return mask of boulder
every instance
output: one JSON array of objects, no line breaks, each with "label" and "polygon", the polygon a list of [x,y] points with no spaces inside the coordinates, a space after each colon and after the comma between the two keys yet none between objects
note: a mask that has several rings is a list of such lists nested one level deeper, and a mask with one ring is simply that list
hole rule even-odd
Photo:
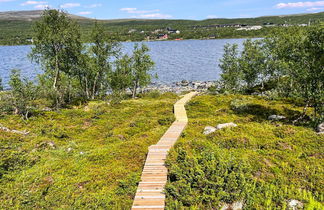
[{"label": "boulder", "polygon": [[278,121],[282,120],[287,118],[285,116],[277,115],[272,115],[268,117],[268,120]]},{"label": "boulder", "polygon": [[317,128],[318,133],[320,134],[324,134],[324,122],[320,124],[319,124]]},{"label": "boulder", "polygon": [[221,210],[242,210],[243,208],[243,203],[242,201],[239,201],[235,202],[231,204],[226,204],[222,206]]},{"label": "boulder", "polygon": [[302,209],[303,207],[303,203],[297,200],[291,199],[293,200],[289,200],[288,203],[288,209],[294,209],[292,210]]},{"label": "boulder", "polygon": [[216,128],[211,126],[206,126],[203,132],[204,135],[208,135],[216,131]]},{"label": "boulder", "polygon": [[220,130],[226,128],[237,127],[237,124],[236,124],[232,122],[228,123],[222,124],[218,124],[216,127],[216,130]]},{"label": "boulder", "polygon": [[185,80],[182,80],[181,82],[181,86],[188,86],[189,85],[189,81]]}]

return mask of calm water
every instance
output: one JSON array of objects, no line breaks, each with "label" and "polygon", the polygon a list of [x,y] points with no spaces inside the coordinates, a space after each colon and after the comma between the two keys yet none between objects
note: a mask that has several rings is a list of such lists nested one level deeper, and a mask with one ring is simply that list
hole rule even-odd
[{"label": "calm water", "polygon": [[[151,49],[150,54],[156,65],[154,70],[159,76],[156,82],[169,83],[183,80],[202,81],[209,81],[219,79],[220,70],[218,66],[219,60],[223,54],[223,48],[226,43],[236,43],[241,46],[245,39],[223,39],[221,40],[196,40],[174,41],[146,42],[150,49]],[[2,77],[5,85],[8,81],[11,69],[20,69],[23,75],[32,80],[41,71],[37,65],[32,63],[27,56],[31,49],[31,46],[0,46],[0,77]],[[123,43],[124,51],[128,53],[132,50],[134,43]]]}]

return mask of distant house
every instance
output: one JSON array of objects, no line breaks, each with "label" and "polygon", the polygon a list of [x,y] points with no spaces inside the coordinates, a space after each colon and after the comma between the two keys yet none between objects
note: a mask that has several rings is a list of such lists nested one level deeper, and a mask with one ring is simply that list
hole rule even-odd
[{"label": "distant house", "polygon": [[262,26],[249,26],[247,27],[243,27],[236,29],[239,31],[245,30],[246,31],[259,30],[263,28]]},{"label": "distant house", "polygon": [[179,34],[182,33],[178,30],[176,30],[169,28],[167,28],[168,33],[171,34]]},{"label": "distant house", "polygon": [[130,33],[134,33],[138,30],[134,29],[132,29],[128,31],[129,35]]},{"label": "distant house", "polygon": [[158,40],[167,40],[168,38],[168,34],[158,34],[157,37]]},{"label": "distant house", "polygon": [[32,38],[27,38],[26,41],[29,42],[33,43],[34,42]]},{"label": "distant house", "polygon": [[163,29],[156,29],[156,30],[152,32],[155,34],[157,34],[164,31]]}]

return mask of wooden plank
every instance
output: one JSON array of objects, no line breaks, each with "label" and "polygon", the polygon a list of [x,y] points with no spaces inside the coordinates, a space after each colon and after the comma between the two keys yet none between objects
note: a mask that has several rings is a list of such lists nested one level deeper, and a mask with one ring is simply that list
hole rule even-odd
[{"label": "wooden plank", "polygon": [[167,156],[168,152],[176,142],[181,135],[186,126],[188,121],[185,108],[184,106],[193,96],[197,94],[196,92],[191,92],[178,101],[174,106],[174,112],[176,120],[170,127],[162,137],[158,143],[149,147],[149,150],[144,167],[142,172],[141,181],[138,185],[137,191],[134,200],[133,204],[132,209],[151,210],[161,210],[165,208],[165,195],[163,191],[167,181],[167,175],[168,171],[165,165],[165,160]]}]

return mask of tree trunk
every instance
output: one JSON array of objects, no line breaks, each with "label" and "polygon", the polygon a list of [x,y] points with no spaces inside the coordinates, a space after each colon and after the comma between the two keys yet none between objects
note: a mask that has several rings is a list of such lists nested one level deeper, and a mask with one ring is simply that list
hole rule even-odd
[{"label": "tree trunk", "polygon": [[132,96],[133,100],[136,96],[136,95],[138,84],[138,83],[136,80],[133,88],[133,89],[132,93],[133,92]]},{"label": "tree trunk", "polygon": [[97,74],[95,78],[92,90],[92,95],[91,99],[93,100],[95,98],[96,90],[97,83],[99,75],[99,72],[97,72]]},{"label": "tree trunk", "polygon": [[53,84],[53,88],[56,89],[57,88],[57,84],[59,76],[59,68],[58,64],[59,66],[58,61],[58,57],[56,54],[55,63],[55,72],[56,70]]},{"label": "tree trunk", "polygon": [[295,120],[293,121],[293,125],[294,125],[299,121],[303,119],[306,115],[307,109],[309,106],[310,101],[309,99],[306,103],[305,107],[304,107],[302,115]]},{"label": "tree trunk", "polygon": [[91,98],[90,97],[88,85],[88,80],[85,76],[85,90],[87,99]]}]

